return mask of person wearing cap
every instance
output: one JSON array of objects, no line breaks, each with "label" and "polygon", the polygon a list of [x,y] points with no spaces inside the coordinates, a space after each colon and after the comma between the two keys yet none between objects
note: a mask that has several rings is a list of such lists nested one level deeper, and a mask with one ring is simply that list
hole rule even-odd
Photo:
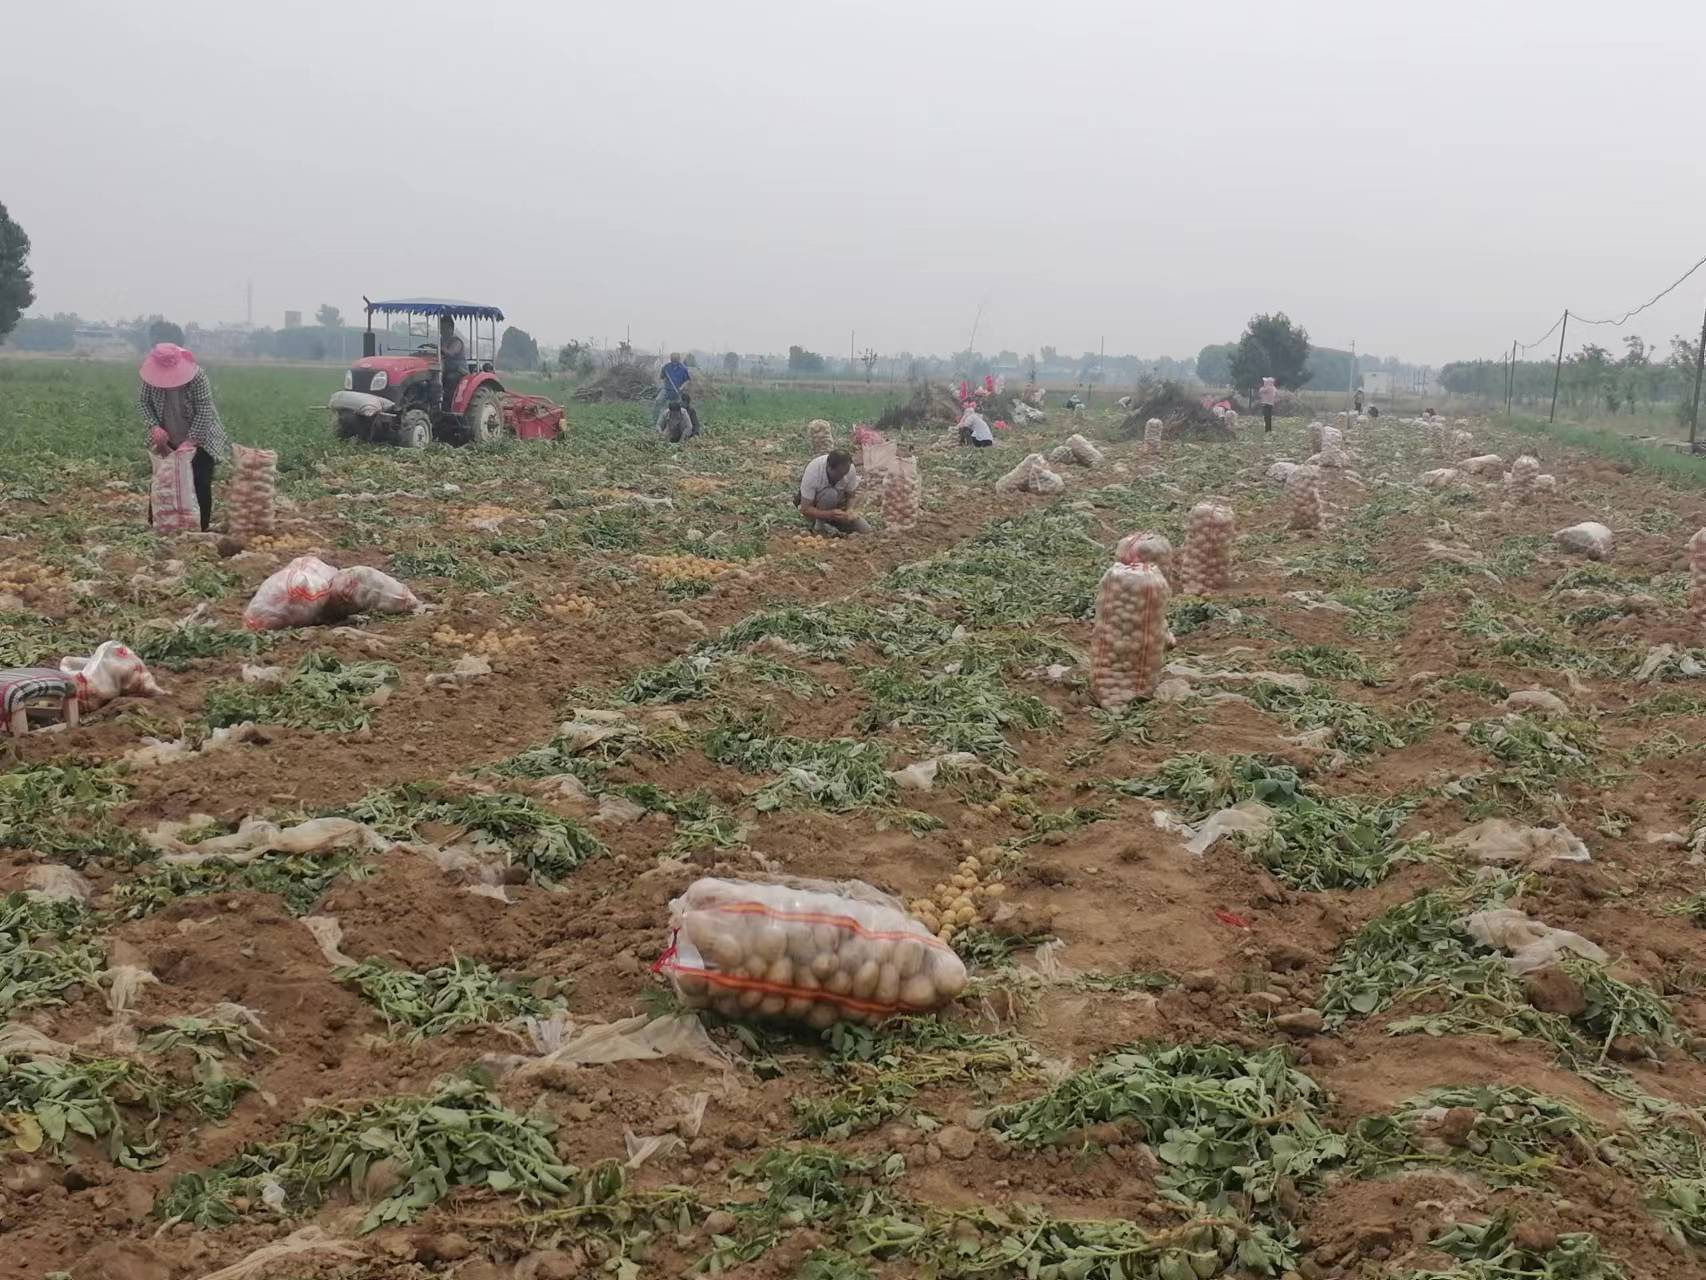
[{"label": "person wearing cap", "polygon": [[1262,377],[1262,384],[1258,393],[1258,399],[1261,406],[1264,422],[1265,434],[1272,432],[1274,408],[1277,402],[1278,391],[1274,377]]},{"label": "person wearing cap", "polygon": [[154,345],[140,367],[141,385],[136,403],[147,429],[147,445],[152,452],[163,457],[188,441],[197,447],[191,465],[202,531],[210,529],[213,482],[217,461],[231,456],[231,445],[214,404],[210,382],[190,351],[169,342]]}]

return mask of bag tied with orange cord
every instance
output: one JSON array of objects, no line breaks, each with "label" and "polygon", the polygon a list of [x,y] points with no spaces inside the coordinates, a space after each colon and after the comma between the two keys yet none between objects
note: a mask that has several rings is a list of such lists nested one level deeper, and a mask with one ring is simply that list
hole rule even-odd
[{"label": "bag tied with orange cord", "polygon": [[712,1009],[729,1018],[785,1019],[824,1029],[839,1021],[876,1023],[892,1015],[931,1012],[952,1002],[965,988],[968,974],[955,951],[907,914],[897,901],[860,882],[762,883],[702,877],[671,903],[672,942],[653,969],[668,974],[682,1000],[691,1007]]}]

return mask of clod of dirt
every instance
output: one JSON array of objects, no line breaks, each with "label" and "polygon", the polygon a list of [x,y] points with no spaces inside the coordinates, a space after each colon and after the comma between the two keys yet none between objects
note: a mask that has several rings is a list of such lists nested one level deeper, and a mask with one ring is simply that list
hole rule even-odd
[{"label": "clod of dirt", "polygon": [[70,1270],[71,1280],[171,1280],[173,1269],[148,1246],[135,1243],[109,1243],[98,1246],[80,1259]]},{"label": "clod of dirt", "polygon": [[471,1255],[474,1247],[471,1241],[459,1233],[449,1232],[440,1234],[416,1237],[414,1242],[416,1260],[426,1262],[450,1262],[459,1261]]},{"label": "clod of dirt", "polygon": [[947,1158],[955,1160],[966,1160],[973,1154],[976,1144],[976,1136],[965,1128],[955,1125],[947,1125],[936,1135],[935,1142]]},{"label": "clod of dirt", "polygon": [[1266,962],[1270,971],[1279,972],[1308,968],[1314,963],[1315,957],[1311,952],[1294,944],[1282,941],[1269,944],[1266,953]]},{"label": "clod of dirt", "polygon": [[737,1224],[737,1220],[733,1214],[718,1209],[709,1214],[705,1219],[704,1226],[706,1232],[712,1235],[726,1235],[733,1231]]},{"label": "clod of dirt", "polygon": [[1294,1036],[1303,1036],[1319,1034],[1324,1028],[1324,1017],[1318,1010],[1307,1008],[1295,1012],[1277,1016],[1274,1020],[1274,1024],[1277,1029]]},{"label": "clod of dirt", "polygon": [[39,1161],[32,1161],[19,1165],[8,1171],[0,1181],[5,1191],[22,1198],[29,1198],[39,1195],[54,1179],[49,1165]]},{"label": "clod of dirt", "polygon": [[1479,1114],[1471,1107],[1454,1107],[1446,1110],[1433,1127],[1434,1135],[1453,1148],[1461,1148],[1465,1146]]},{"label": "clod of dirt", "polygon": [[365,1200],[372,1202],[384,1199],[402,1183],[402,1166],[394,1159],[387,1157],[376,1162],[367,1169],[363,1184],[363,1195]]},{"label": "clod of dirt", "polygon": [[[529,1254],[518,1263],[514,1272],[514,1280],[571,1280],[584,1272],[587,1265],[586,1257],[577,1249],[567,1249],[541,1252]],[[732,1215],[723,1215],[730,1217],[731,1230],[733,1223]]]},{"label": "clod of dirt", "polygon": [[1220,982],[1218,974],[1210,970],[1199,970],[1185,974],[1181,980],[1182,985],[1185,990],[1193,992],[1213,992],[1219,988]]},{"label": "clod of dirt", "polygon": [[1579,984],[1559,966],[1553,965],[1534,970],[1524,975],[1522,980],[1529,1003],[1542,1012],[1574,1017],[1584,1012],[1586,1007],[1585,996]]},{"label": "clod of dirt", "polygon": [[1557,1246],[1559,1236],[1557,1232],[1541,1223],[1530,1220],[1518,1223],[1513,1233],[1513,1241],[1523,1250],[1537,1254],[1545,1254]]}]

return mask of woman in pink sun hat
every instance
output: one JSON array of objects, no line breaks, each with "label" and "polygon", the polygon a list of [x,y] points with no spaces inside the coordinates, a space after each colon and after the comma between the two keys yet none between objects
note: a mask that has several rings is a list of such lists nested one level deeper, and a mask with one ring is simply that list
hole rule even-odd
[{"label": "woman in pink sun hat", "polygon": [[139,369],[142,383],[136,403],[148,430],[147,441],[150,450],[161,457],[188,441],[196,444],[192,472],[202,531],[207,531],[211,521],[213,481],[217,460],[231,456],[231,446],[213,402],[210,382],[189,350],[171,343],[157,343],[148,354]]}]

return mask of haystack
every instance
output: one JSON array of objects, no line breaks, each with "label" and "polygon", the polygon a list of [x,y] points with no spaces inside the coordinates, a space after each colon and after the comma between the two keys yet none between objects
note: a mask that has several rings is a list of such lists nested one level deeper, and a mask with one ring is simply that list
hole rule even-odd
[{"label": "haystack", "polygon": [[1115,433],[1120,439],[1133,440],[1142,438],[1146,422],[1151,418],[1161,418],[1167,440],[1188,439],[1215,441],[1229,441],[1235,438],[1233,432],[1202,403],[1200,394],[1191,392],[1176,381],[1141,383],[1134,395],[1134,406]]},{"label": "haystack", "polygon": [[910,397],[903,404],[889,406],[874,424],[879,431],[887,431],[910,427],[937,428],[957,423],[961,415],[960,406],[955,396],[944,386],[933,381],[912,385]]}]

